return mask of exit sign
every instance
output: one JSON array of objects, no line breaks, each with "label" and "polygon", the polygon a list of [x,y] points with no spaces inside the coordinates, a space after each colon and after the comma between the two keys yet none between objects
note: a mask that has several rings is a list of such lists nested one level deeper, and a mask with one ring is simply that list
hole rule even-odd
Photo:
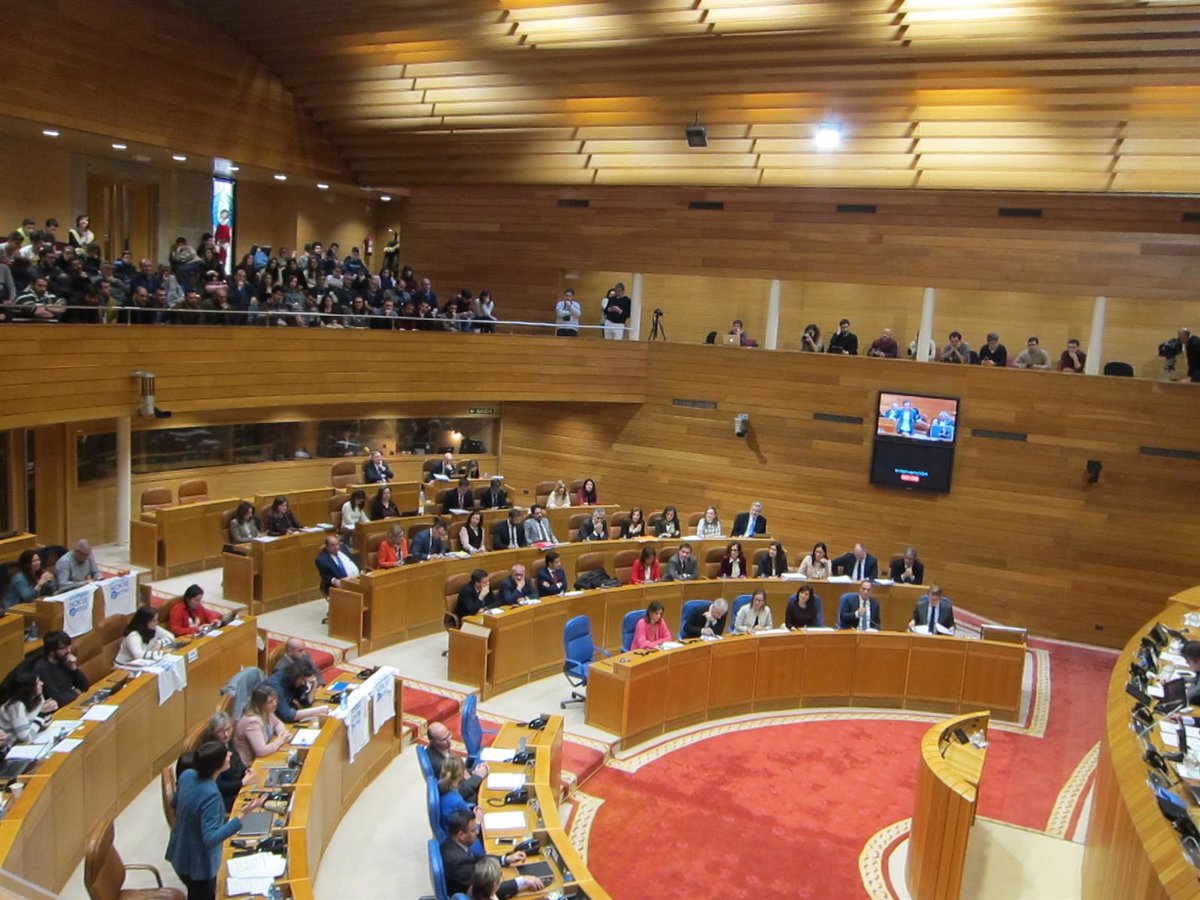
[{"label": "exit sign", "polygon": [[475,407],[469,409],[469,415],[491,415],[495,414],[495,409],[491,407]]}]

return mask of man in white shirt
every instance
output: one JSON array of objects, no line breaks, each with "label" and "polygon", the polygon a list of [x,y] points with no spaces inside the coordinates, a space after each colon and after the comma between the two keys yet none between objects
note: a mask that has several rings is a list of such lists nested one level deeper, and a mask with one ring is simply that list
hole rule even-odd
[{"label": "man in white shirt", "polygon": [[563,297],[555,305],[555,315],[557,326],[555,334],[559,336],[577,337],[579,327],[581,311],[581,304],[576,300],[573,289],[568,288],[563,291]]},{"label": "man in white shirt", "polygon": [[545,508],[536,503],[531,509],[530,515],[526,519],[524,523],[524,529],[527,542],[531,545],[538,543],[558,543],[558,539],[554,534],[549,520],[545,512]]}]

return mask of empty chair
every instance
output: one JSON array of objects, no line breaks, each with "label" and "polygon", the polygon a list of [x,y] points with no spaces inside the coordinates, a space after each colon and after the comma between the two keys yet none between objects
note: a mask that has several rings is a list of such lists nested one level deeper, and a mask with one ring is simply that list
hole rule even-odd
[{"label": "empty chair", "polygon": [[[154,866],[146,864],[124,864],[114,845],[114,825],[112,819],[101,823],[87,841],[85,852],[84,884],[91,900],[185,900],[184,893],[174,888],[164,887],[160,873]],[[157,888],[124,889],[126,874],[131,870],[140,870],[152,872],[157,883]]]},{"label": "empty chair", "polygon": [[616,553],[614,559],[614,576],[619,580],[621,584],[629,584],[631,580],[634,561],[639,558],[640,550],[623,550]]},{"label": "empty chair", "polygon": [[678,631],[678,639],[683,641],[683,629],[685,624],[694,612],[705,609],[712,604],[710,600],[699,599],[697,600],[688,600],[684,602],[682,607],[680,625]]},{"label": "empty chair", "polygon": [[245,667],[229,679],[222,692],[233,696],[233,701],[230,713],[235,721],[240,718],[254,690],[265,681],[265,676],[262,670],[255,667]]},{"label": "empty chair", "polygon": [[731,634],[733,624],[736,620],[738,611],[746,605],[750,603],[752,598],[752,594],[742,594],[736,596],[730,610],[730,618],[728,619]]},{"label": "empty chair", "polygon": [[181,484],[178,489],[178,501],[179,505],[206,501],[209,499],[207,482],[203,480],[191,480]]},{"label": "empty chair", "polygon": [[1134,377],[1134,370],[1131,364],[1125,362],[1111,361],[1105,364],[1102,371],[1104,375],[1123,377]]},{"label": "empty chair", "polygon": [[484,734],[497,734],[496,730],[484,730],[480,724],[477,713],[478,696],[471,694],[464,701],[461,714],[461,737],[467,752],[469,768],[473,768],[479,762],[479,758],[482,748]]},{"label": "empty chair", "polygon": [[166,487],[153,487],[142,491],[140,502],[141,513],[144,513],[171,506],[174,502],[174,498],[170,489]]},{"label": "empty chair", "polygon": [[331,484],[336,489],[341,489],[356,482],[359,477],[359,465],[355,461],[343,460],[333,464],[331,468]]},{"label": "empty chair", "polygon": [[624,653],[630,650],[638,621],[645,616],[645,611],[641,609],[637,609],[626,613],[622,621],[622,643],[621,648]]},{"label": "empty chair", "polygon": [[432,838],[428,843],[428,853],[431,883],[434,893],[434,900],[452,900],[449,896],[445,878],[444,867],[440,847],[441,842]]},{"label": "empty chair", "polygon": [[164,815],[169,828],[173,828],[175,823],[175,815],[174,800],[177,788],[176,765],[173,761],[161,770],[161,796]]},{"label": "empty chair", "polygon": [[[580,615],[571,619],[565,624],[563,634],[565,658],[563,668],[564,675],[572,688],[585,687],[588,681],[588,674],[591,663],[595,660],[598,653],[609,657],[608,651],[595,648],[590,631],[590,619],[585,615]],[[565,709],[569,704],[585,702],[585,695],[572,689],[570,699],[560,702],[560,708]]]}]

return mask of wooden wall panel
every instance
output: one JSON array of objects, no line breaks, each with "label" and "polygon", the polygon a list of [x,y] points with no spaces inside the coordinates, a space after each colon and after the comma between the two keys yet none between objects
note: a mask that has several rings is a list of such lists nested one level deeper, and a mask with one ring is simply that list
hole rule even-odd
[{"label": "wooden wall panel", "polygon": [[729,331],[733,319],[741,317],[747,334],[763,345],[765,334],[769,282],[762,279],[718,278],[698,276],[669,276],[652,274],[645,277],[644,282],[640,336],[647,340],[651,329],[653,310],[661,307],[664,311],[663,323],[671,340],[685,342],[703,342],[710,331],[717,331],[718,339]]},{"label": "wooden wall panel", "polygon": [[71,154],[46,139],[41,142],[21,141],[0,137],[0,153],[5,159],[21,159],[21,166],[7,165],[0,168],[0,229],[5,237],[28,216],[36,219],[38,228],[42,227],[46,219],[53,217],[60,222],[59,234],[61,240],[66,240],[67,231],[74,223],[75,209],[71,194]]}]

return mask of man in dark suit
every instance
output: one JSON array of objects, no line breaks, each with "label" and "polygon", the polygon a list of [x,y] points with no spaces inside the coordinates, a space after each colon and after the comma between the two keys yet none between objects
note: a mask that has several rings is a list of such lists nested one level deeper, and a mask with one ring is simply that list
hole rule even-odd
[{"label": "man in dark suit", "polygon": [[431,527],[418,533],[414,538],[410,546],[410,559],[417,561],[426,560],[430,558],[444,555],[449,548],[446,542],[447,532],[447,527],[441,519],[435,519]]},{"label": "man in dark suit", "polygon": [[749,512],[738,513],[735,518],[731,534],[732,537],[753,537],[767,534],[767,520],[762,514],[762,503],[757,501],[752,504]]},{"label": "man in dark suit", "polygon": [[446,493],[443,502],[443,513],[448,514],[457,509],[470,510],[474,508],[474,496],[470,486],[469,478],[463,477],[459,479],[457,489]]},{"label": "man in dark suit", "polygon": [[878,576],[878,561],[875,557],[867,553],[861,543],[856,543],[851,551],[831,560],[832,575],[845,575],[856,581],[867,579],[875,580]]},{"label": "man in dark suit", "polygon": [[339,538],[335,535],[331,535],[326,538],[324,547],[314,561],[319,574],[322,593],[327,597],[330,587],[339,587],[341,579],[356,577],[359,573],[358,567],[348,555],[341,551]]},{"label": "man in dark suit", "polygon": [[[447,759],[452,755],[452,734],[446,725],[438,721],[429,723],[427,731],[428,742],[427,751],[435,776],[440,778],[442,767]],[[479,787],[482,781],[489,773],[489,768],[486,763],[480,763],[461,782],[458,789],[460,795],[467,803],[476,804]]]},{"label": "man in dark suit", "polygon": [[428,483],[441,476],[448,480],[454,478],[457,473],[451,452],[446,452],[441,463],[429,471],[425,479]]},{"label": "man in dark suit", "polygon": [[481,499],[481,506],[484,508],[506,508],[510,505],[507,491],[504,488],[503,477],[493,477],[489,489],[485,491]]},{"label": "man in dark suit", "polygon": [[471,573],[470,580],[460,589],[455,608],[455,613],[460,619],[477,614],[487,607],[497,605],[498,601],[490,589],[490,581],[488,573],[482,569],[476,569]]},{"label": "man in dark suit", "polygon": [[955,627],[952,603],[949,598],[943,597],[941,588],[936,585],[931,585],[927,594],[919,599],[914,610],[913,617],[908,627],[912,631],[936,634],[952,634]]},{"label": "man in dark suit", "polygon": [[840,599],[838,628],[848,630],[880,630],[879,603],[872,596],[873,583],[868,579],[864,579],[860,582],[858,592],[844,593]]},{"label": "man in dark suit", "polygon": [[[456,809],[449,817],[449,835],[440,847],[447,890],[450,894],[465,893],[469,890],[476,862],[485,856],[474,849],[477,844],[479,826],[471,809]],[[515,879],[503,881],[495,893],[499,900],[508,900],[519,892],[542,890],[541,879],[531,876],[519,876]],[[524,863],[526,856],[524,852],[517,851],[496,857],[502,866],[516,866]]]},{"label": "man in dark suit", "polygon": [[692,546],[688,543],[683,543],[675,554],[671,556],[668,562],[666,573],[664,580],[670,581],[675,580],[689,580],[698,577],[698,563],[694,555]]},{"label": "man in dark suit", "polygon": [[492,550],[514,549],[527,546],[527,542],[520,511],[512,508],[506,518],[495,523],[491,528]]},{"label": "man in dark suit", "polygon": [[527,579],[525,565],[518,564],[513,566],[508,577],[503,580],[499,587],[500,602],[504,605],[514,605],[525,599],[532,599],[537,597],[537,592],[532,582]]},{"label": "man in dark suit", "polygon": [[913,548],[907,548],[902,556],[892,561],[890,567],[890,576],[893,581],[910,584],[924,584],[924,564],[917,557],[917,551]]},{"label": "man in dark suit", "polygon": [[371,484],[388,482],[393,479],[394,473],[384,462],[382,453],[377,450],[372,453],[370,458],[364,465],[364,482]]}]

